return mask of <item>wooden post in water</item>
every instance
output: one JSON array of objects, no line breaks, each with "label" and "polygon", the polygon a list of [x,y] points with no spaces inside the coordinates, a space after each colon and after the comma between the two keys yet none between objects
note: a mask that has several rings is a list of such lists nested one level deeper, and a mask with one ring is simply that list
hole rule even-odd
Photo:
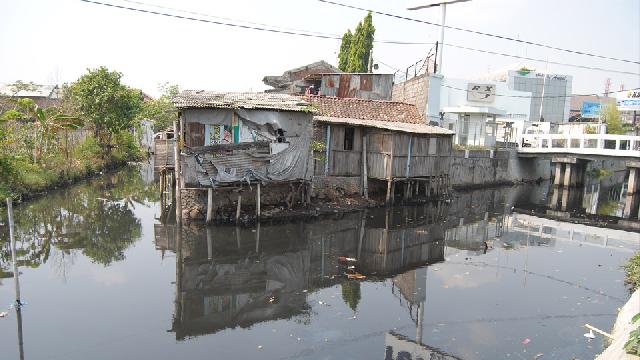
[{"label": "wooden post in water", "polygon": [[257,221],[259,221],[261,214],[261,184],[262,183],[258,182],[257,187],[256,206],[256,213]]},{"label": "wooden post in water", "polygon": [[182,224],[182,215],[181,192],[181,179],[180,172],[181,174],[180,153],[180,147],[181,129],[178,128],[178,122],[174,120],[173,124],[174,128],[174,157],[175,163],[174,167],[175,181],[175,196],[176,202],[175,206],[176,212],[176,224],[181,227]]},{"label": "wooden post in water", "polygon": [[213,190],[214,189],[211,188],[207,189],[207,203],[206,222],[211,224],[213,212]]},{"label": "wooden post in water", "polygon": [[366,200],[368,197],[368,180],[367,157],[367,142],[368,138],[366,134],[366,131],[363,127],[362,148],[362,167],[363,165],[362,172],[363,194]]},{"label": "wooden post in water", "polygon": [[236,219],[236,224],[238,224],[240,218],[241,208],[241,195],[238,195],[237,206],[236,212],[236,216],[235,221]]},{"label": "wooden post in water", "polygon": [[393,199],[392,191],[393,179],[393,150],[394,146],[393,141],[393,136],[392,134],[390,135],[392,140],[390,146],[391,147],[389,156],[389,160],[387,163],[388,167],[387,172],[387,190],[386,201],[387,205],[394,200]]},{"label": "wooden post in water", "polygon": [[20,299],[19,274],[18,270],[16,254],[16,248],[14,234],[14,223],[12,205],[12,201],[9,197],[6,200],[7,205],[7,209],[9,229],[9,234],[11,250],[12,262],[14,279],[15,291],[15,305],[18,310],[21,304]]}]

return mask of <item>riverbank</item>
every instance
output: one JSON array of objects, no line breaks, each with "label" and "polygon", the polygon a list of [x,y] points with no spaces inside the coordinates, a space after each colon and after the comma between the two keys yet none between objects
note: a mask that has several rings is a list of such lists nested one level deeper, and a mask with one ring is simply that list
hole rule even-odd
[{"label": "riverbank", "polygon": [[[22,202],[36,198],[54,190],[62,188],[91,178],[97,175],[123,167],[129,162],[141,160],[143,156],[140,150],[131,137],[126,136],[110,151],[104,151],[93,138],[89,137],[70,154],[55,154],[35,164],[29,160],[15,156],[0,158],[0,198],[11,198],[18,202]],[[3,201],[1,206],[5,206]]]},{"label": "riverbank", "polygon": [[595,360],[638,360],[640,357],[638,356],[626,353],[624,346],[628,339],[631,331],[638,328],[638,324],[632,324],[631,320],[636,314],[640,313],[640,290],[638,288],[624,306],[620,310],[612,332],[614,339],[604,352],[597,356]]}]

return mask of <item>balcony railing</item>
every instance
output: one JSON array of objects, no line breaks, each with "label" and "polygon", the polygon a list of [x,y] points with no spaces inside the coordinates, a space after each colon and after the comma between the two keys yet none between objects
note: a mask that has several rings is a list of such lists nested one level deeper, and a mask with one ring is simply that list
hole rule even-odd
[{"label": "balcony railing", "polygon": [[640,157],[640,136],[615,135],[611,134],[579,134],[575,135],[567,134],[528,134],[523,136],[522,147],[520,147],[519,152],[524,153],[546,153],[594,155],[621,157]]}]

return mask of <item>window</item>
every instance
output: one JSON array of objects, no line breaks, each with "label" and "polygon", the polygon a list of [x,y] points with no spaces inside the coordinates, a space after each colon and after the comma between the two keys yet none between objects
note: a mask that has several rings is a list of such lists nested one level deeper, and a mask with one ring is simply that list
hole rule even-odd
[{"label": "window", "polygon": [[344,138],[343,149],[346,150],[353,150],[354,140],[354,130],[356,130],[352,127],[348,127],[344,128]]}]

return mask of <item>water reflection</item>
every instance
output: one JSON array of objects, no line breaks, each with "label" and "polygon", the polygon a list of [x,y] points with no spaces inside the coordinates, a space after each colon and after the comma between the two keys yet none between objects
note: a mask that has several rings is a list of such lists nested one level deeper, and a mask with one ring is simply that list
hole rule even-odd
[{"label": "water reflection", "polygon": [[623,219],[638,219],[638,204],[640,200],[640,196],[628,194],[627,189],[627,180],[624,171],[619,171],[603,178],[586,177],[584,186],[573,188],[564,188],[560,186],[554,186],[547,182],[541,186],[531,188],[537,192],[527,197],[520,198],[516,205],[521,208],[542,210],[541,214],[545,213],[545,209],[551,210],[553,215],[565,217],[584,216],[600,216]]},{"label": "water reflection", "polygon": [[[141,220],[134,215],[136,203],[146,204],[157,200],[157,191],[152,184],[145,183],[136,168],[131,167],[119,172],[106,174],[96,179],[65,189],[53,192],[45,197],[36,199],[15,208],[15,225],[18,266],[36,268],[48,261],[53,253],[60,266],[60,274],[64,276],[73,256],[78,252],[99,264],[106,265],[125,259],[124,251],[141,235]],[[8,241],[8,226],[0,226],[0,257],[0,276],[7,277],[10,263],[10,245]],[[6,219],[6,209],[0,209],[0,218]]]},{"label": "water reflection", "polygon": [[504,195],[497,191],[463,194],[453,203],[446,202],[431,203],[420,206],[370,210],[365,212],[348,214],[335,219],[324,219],[309,223],[263,225],[253,229],[236,227],[199,228],[195,227],[184,228],[179,234],[173,226],[155,225],[156,248],[164,253],[168,250],[176,253],[177,270],[175,314],[171,329],[178,340],[237,327],[246,328],[260,322],[291,318],[304,319],[310,317],[308,296],[321,289],[339,284],[344,303],[355,313],[361,298],[360,281],[377,281],[393,278],[392,293],[397,294],[416,324],[416,344],[422,345],[421,327],[424,314],[426,265],[444,261],[447,248],[486,252],[488,239],[499,232],[502,216],[497,219],[492,215],[504,212]]}]

